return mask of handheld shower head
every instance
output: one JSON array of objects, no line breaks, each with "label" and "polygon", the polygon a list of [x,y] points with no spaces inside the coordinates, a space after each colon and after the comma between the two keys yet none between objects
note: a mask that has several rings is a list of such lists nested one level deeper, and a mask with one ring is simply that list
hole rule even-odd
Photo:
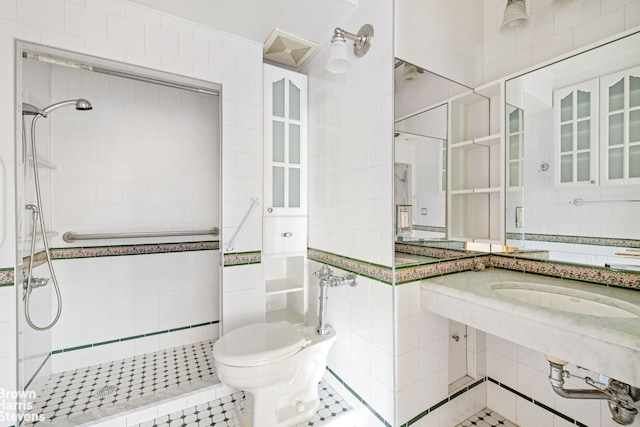
[{"label": "handheld shower head", "polygon": [[47,116],[51,112],[57,109],[68,106],[74,105],[77,110],[92,110],[92,105],[88,100],[84,99],[77,99],[75,100],[71,100],[63,101],[56,103],[44,108],[42,111],[43,116]]}]

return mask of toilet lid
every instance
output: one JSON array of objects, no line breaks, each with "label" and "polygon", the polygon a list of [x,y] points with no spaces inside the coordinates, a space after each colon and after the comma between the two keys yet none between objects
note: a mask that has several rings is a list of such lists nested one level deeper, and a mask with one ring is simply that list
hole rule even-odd
[{"label": "toilet lid", "polygon": [[215,342],[213,349],[213,356],[218,362],[232,366],[257,366],[266,364],[293,354],[306,345],[306,341],[302,334],[287,322],[280,322],[253,324],[241,327],[232,331]]}]

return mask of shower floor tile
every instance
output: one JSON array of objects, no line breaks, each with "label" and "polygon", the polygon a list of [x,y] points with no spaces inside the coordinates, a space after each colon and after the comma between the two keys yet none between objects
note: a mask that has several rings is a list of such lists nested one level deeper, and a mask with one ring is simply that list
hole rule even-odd
[{"label": "shower floor tile", "polygon": [[[236,407],[242,403],[244,395],[241,391],[234,394],[161,417],[151,421],[145,422],[133,427],[197,427],[201,426],[224,427],[242,427],[236,416]],[[319,384],[320,407],[316,414],[307,422],[299,424],[295,427],[317,427],[329,424],[341,415],[345,414],[353,409],[326,381],[322,380]]]},{"label": "shower floor tile", "polygon": [[174,395],[178,396],[186,390],[193,390],[214,385],[221,384],[215,372],[212,352],[213,340],[209,340],[92,366],[53,374],[47,379],[33,386],[38,396],[32,404],[31,414],[44,414],[45,421],[38,423],[24,424],[28,426],[62,423],[80,415],[90,419],[93,413],[96,420],[101,417],[100,411],[117,412],[118,407],[128,410],[134,405],[140,405],[152,403]]},{"label": "shower floor tile", "polygon": [[478,412],[474,415],[469,418],[456,426],[457,427],[468,427],[472,426],[483,427],[518,427],[517,425],[506,419],[502,416],[496,412],[488,408],[484,408],[484,409]]}]

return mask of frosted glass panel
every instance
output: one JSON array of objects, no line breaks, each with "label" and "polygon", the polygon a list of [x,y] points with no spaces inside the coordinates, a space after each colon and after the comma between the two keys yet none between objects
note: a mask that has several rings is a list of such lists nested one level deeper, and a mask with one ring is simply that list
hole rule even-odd
[{"label": "frosted glass panel", "polygon": [[577,103],[578,101],[577,110],[577,117],[580,118],[590,117],[590,92],[584,92],[579,90],[577,93]]},{"label": "frosted glass panel", "polygon": [[622,79],[609,88],[609,112],[623,109],[624,105],[624,79]]},{"label": "frosted glass panel", "polygon": [[630,92],[629,97],[629,107],[635,107],[640,106],[640,77],[630,76],[629,81]]},{"label": "frosted glass panel", "polygon": [[584,120],[577,123],[577,147],[579,150],[588,149],[590,148],[590,120]]},{"label": "frosted glass panel", "polygon": [[519,178],[520,174],[519,173],[520,169],[519,166],[519,162],[513,162],[509,164],[509,182],[510,186],[515,187],[519,186],[520,185]]},{"label": "frosted glass panel", "polygon": [[629,111],[629,142],[640,142],[640,110]]},{"label": "frosted glass panel", "polygon": [[577,181],[590,181],[590,153],[579,153],[577,156]]},{"label": "frosted glass panel", "polygon": [[272,83],[272,89],[273,93],[272,104],[273,115],[279,117],[284,117],[285,107],[285,93],[284,95],[285,83],[284,78]]},{"label": "frosted glass panel", "polygon": [[284,207],[284,196],[285,192],[284,173],[285,172],[284,167],[274,166],[272,171],[273,175],[273,196],[272,207]]},{"label": "frosted glass panel", "polygon": [[561,126],[561,152],[568,152],[573,150],[573,125],[570,123]]},{"label": "frosted glass panel", "polygon": [[509,120],[510,132],[517,132],[519,129],[519,110],[517,109],[510,113],[509,114]]},{"label": "frosted glass panel", "polygon": [[519,140],[519,135],[512,135],[514,136],[510,136],[509,145],[509,159],[512,160],[518,159],[520,157]]},{"label": "frosted glass panel", "polygon": [[573,116],[573,93],[571,93],[561,100],[561,121],[565,121],[572,120]]},{"label": "frosted glass panel", "polygon": [[609,145],[619,145],[624,143],[624,126],[623,128],[624,117],[623,113],[617,113],[609,116]]},{"label": "frosted glass panel", "polygon": [[297,87],[289,80],[289,118],[295,120],[300,120],[300,89]]},{"label": "frosted glass panel", "polygon": [[296,164],[300,164],[300,125],[290,124],[289,127],[289,163]]},{"label": "frosted glass panel", "polygon": [[623,156],[623,148],[609,149],[608,171],[609,179],[619,179],[623,178],[623,163],[624,159]]},{"label": "frosted glass panel", "polygon": [[636,145],[636,146],[629,147],[629,177],[631,178],[640,177],[640,146]]},{"label": "frosted glass panel", "polygon": [[300,190],[301,186],[300,179],[300,169],[294,168],[289,168],[289,207],[300,207]]},{"label": "frosted glass panel", "polygon": [[272,124],[273,152],[272,154],[274,162],[284,162],[285,160],[284,156],[285,146],[284,123],[277,121],[273,121]]},{"label": "frosted glass panel", "polygon": [[573,182],[573,155],[561,155],[561,182]]}]

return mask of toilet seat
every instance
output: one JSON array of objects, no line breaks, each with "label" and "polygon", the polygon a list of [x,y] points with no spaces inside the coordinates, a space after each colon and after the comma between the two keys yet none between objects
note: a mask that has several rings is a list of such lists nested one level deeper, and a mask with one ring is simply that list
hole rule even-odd
[{"label": "toilet seat", "polygon": [[213,348],[213,356],[220,363],[232,366],[262,366],[289,357],[302,349],[308,343],[303,335],[289,323],[283,321],[281,322],[254,324],[241,327],[225,335],[216,342]]}]

